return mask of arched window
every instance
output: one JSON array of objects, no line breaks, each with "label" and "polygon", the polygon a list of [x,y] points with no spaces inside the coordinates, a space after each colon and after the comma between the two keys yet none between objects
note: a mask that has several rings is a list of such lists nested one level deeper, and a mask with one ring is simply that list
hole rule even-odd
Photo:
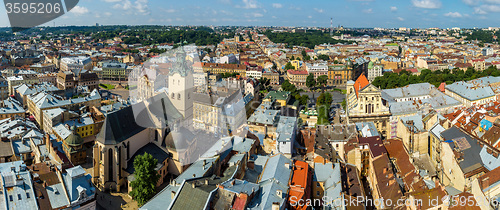
[{"label": "arched window", "polygon": [[127,152],[126,156],[127,154],[127,161],[129,159],[130,151],[130,142],[127,142],[127,147],[126,152],[127,150],[126,154]]},{"label": "arched window", "polygon": [[121,154],[121,147],[118,147],[117,152],[118,172],[118,181],[121,177],[121,166],[122,168],[121,164],[122,160],[121,162],[122,157]]},{"label": "arched window", "polygon": [[113,152],[111,148],[109,149],[108,150],[108,179],[106,180],[110,181],[113,181]]},{"label": "arched window", "polygon": [[179,92],[178,94],[178,97],[177,97],[179,101],[181,98],[181,96]]}]

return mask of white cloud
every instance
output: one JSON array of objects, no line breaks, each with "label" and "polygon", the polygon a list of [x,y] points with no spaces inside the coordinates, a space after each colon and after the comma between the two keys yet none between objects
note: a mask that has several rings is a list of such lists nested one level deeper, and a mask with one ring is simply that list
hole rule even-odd
[{"label": "white cloud", "polygon": [[450,12],[445,14],[444,15],[444,16],[454,18],[460,18],[464,16],[460,13],[458,12]]},{"label": "white cloud", "polygon": [[312,19],[312,16],[308,16],[309,19]]},{"label": "white cloud", "polygon": [[366,9],[361,12],[366,13],[368,13],[366,14],[373,13],[373,9],[371,7],[370,9]]},{"label": "white cloud", "polygon": [[500,5],[481,5],[479,6],[474,8],[474,12],[475,14],[479,14],[483,15],[489,13],[489,12],[498,13],[500,12]]},{"label": "white cloud", "polygon": [[219,12],[225,15],[233,15],[233,13],[231,12],[229,12],[225,10],[220,10]]},{"label": "white cloud", "polygon": [[481,14],[482,15],[487,14],[487,12],[483,10],[483,9],[479,7],[475,7],[474,9],[474,13],[477,14]]},{"label": "white cloud", "polygon": [[278,3],[273,3],[272,6],[274,8],[281,8],[284,6],[282,4]]},{"label": "white cloud", "polygon": [[76,7],[72,8],[70,12],[76,15],[83,15],[88,13],[89,11],[86,7],[78,6],[74,6]]},{"label": "white cloud", "polygon": [[138,0],[136,1],[135,2],[135,9],[140,13],[144,14],[148,14],[150,13],[148,5],[148,0]]},{"label": "white cloud", "polygon": [[104,12],[103,14],[108,17],[112,15],[112,13],[110,12]]},{"label": "white cloud", "polygon": [[115,9],[130,10],[134,10],[134,12],[141,14],[146,15],[150,14],[150,10],[148,4],[149,3],[148,0],[137,0],[133,3],[129,0],[125,0],[120,3],[114,5],[113,8]]},{"label": "white cloud", "polygon": [[242,0],[244,5],[243,6],[239,5],[236,6],[236,8],[253,9],[260,8],[260,7],[257,1],[255,0]]},{"label": "white cloud", "polygon": [[322,9],[314,8],[315,11],[319,13],[323,13],[325,11]]},{"label": "white cloud", "polygon": [[[492,4],[500,4],[500,0],[483,0],[484,2]],[[477,2],[479,1],[477,0],[476,0]],[[468,0],[470,1],[472,0]]]},{"label": "white cloud", "polygon": [[114,5],[113,8],[116,9],[128,10],[132,8],[132,2],[131,4],[130,0],[125,0],[120,3]]},{"label": "white cloud", "polygon": [[401,17],[397,17],[398,20],[400,21],[404,21],[405,19]]},{"label": "white cloud", "polygon": [[170,13],[174,13],[177,11],[174,9],[168,9],[166,10],[165,11],[165,12]]},{"label": "white cloud", "polygon": [[248,12],[245,16],[248,18],[253,17],[256,18],[265,16],[261,13],[256,12],[254,13],[249,13],[248,15]]},{"label": "white cloud", "polygon": [[441,1],[439,0],[412,0],[413,7],[414,6],[419,8],[430,9],[437,9],[441,7],[442,5]]},{"label": "white cloud", "polygon": [[120,2],[122,0],[104,0],[105,2],[112,3]]},{"label": "white cloud", "polygon": [[479,0],[462,0],[464,3],[471,6],[476,5],[481,1]]},{"label": "white cloud", "polygon": [[391,9],[389,10],[393,11],[397,11],[399,9],[397,7],[393,6],[389,8]]}]

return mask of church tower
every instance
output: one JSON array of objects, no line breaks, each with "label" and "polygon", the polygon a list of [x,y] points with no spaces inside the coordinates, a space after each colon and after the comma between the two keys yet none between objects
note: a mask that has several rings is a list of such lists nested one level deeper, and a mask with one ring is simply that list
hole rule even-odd
[{"label": "church tower", "polygon": [[193,115],[193,102],[194,82],[193,71],[191,67],[187,65],[186,54],[181,46],[180,49],[176,54],[176,60],[169,72],[168,83],[168,88],[169,96],[170,100],[177,110],[181,113],[184,118],[184,120],[189,126],[192,121]]}]

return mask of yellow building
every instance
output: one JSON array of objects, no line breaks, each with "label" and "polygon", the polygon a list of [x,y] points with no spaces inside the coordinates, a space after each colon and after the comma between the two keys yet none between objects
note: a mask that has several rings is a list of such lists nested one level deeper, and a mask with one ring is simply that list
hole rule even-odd
[{"label": "yellow building", "polygon": [[201,72],[201,71],[205,72],[209,72],[213,74],[228,73],[237,73],[242,76],[246,78],[246,72],[247,68],[246,65],[238,64],[228,64],[212,63],[208,63],[198,62],[194,64],[193,65],[193,71],[196,72]]},{"label": "yellow building", "polygon": [[296,69],[294,70],[299,70],[300,66],[300,60],[294,60],[290,61],[291,65]]},{"label": "yellow building", "polygon": [[297,86],[305,86],[306,81],[308,74],[308,72],[304,70],[302,71],[292,70],[288,70],[287,73],[287,77],[290,83],[291,83]]},{"label": "yellow building", "polygon": [[348,82],[346,81],[352,80],[352,67],[342,64],[334,64],[329,66],[328,73],[328,85],[331,86],[343,86]]}]

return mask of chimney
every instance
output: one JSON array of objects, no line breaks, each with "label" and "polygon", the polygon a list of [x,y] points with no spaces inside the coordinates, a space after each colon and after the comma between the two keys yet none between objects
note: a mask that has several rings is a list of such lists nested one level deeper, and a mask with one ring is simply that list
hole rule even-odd
[{"label": "chimney", "polygon": [[175,191],[171,191],[171,199],[174,199],[176,192]]},{"label": "chimney", "polygon": [[196,186],[195,182],[192,182],[192,188],[194,189]]},{"label": "chimney", "polygon": [[255,162],[253,161],[248,161],[247,166],[248,168],[253,170],[255,167]]},{"label": "chimney", "polygon": [[272,206],[272,210],[279,210],[280,208],[279,203],[277,202],[273,202]]},{"label": "chimney", "polygon": [[209,185],[209,180],[207,179],[205,179],[205,185]]}]

